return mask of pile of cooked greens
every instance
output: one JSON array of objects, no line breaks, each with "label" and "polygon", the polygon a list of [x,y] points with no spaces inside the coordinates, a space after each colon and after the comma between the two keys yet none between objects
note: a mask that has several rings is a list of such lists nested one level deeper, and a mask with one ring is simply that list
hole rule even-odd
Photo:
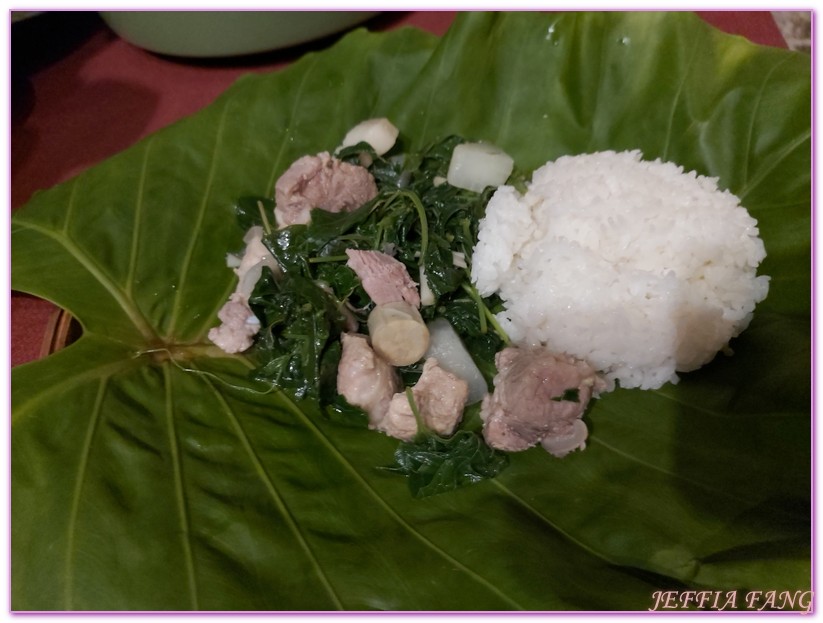
[{"label": "pile of cooked greens", "polygon": [[[456,331],[489,385],[495,373],[494,355],[509,341],[493,315],[503,308],[498,296],[481,297],[470,281],[472,251],[477,241],[478,223],[495,188],[490,186],[479,193],[444,183],[454,147],[465,140],[453,135],[429,145],[417,153],[397,153],[399,148],[379,157],[366,142],[341,149],[336,158],[357,165],[366,163],[377,184],[378,195],[354,211],[333,213],[320,209],[312,210],[310,222],[274,230],[268,215],[274,211],[273,199],[246,195],[236,202],[237,221],[243,232],[256,225],[264,229],[263,241],[281,267],[282,275],[264,271],[248,302],[262,324],[251,355],[259,364],[251,376],[288,392],[296,399],[312,401],[333,421],[346,425],[368,426],[367,414],[337,393],[336,379],[341,353],[340,334],[351,329],[352,318],[365,335],[368,312],[374,307],[353,270],[346,265],[346,249],[377,250],[389,253],[405,265],[410,275],[419,275],[421,264],[435,303],[420,308],[424,321],[445,317]],[[411,491],[418,497],[439,493],[498,474],[509,462],[506,454],[487,447],[480,433],[479,404],[469,405],[459,429],[447,439],[423,429],[413,442],[400,442],[392,469],[408,475]],[[404,386],[413,385],[421,374],[423,360],[398,369]],[[456,253],[466,262],[455,262]]]}]

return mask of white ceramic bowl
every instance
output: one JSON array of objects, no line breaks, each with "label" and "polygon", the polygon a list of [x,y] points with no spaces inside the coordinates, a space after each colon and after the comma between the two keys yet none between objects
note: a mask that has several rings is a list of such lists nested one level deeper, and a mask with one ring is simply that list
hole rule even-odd
[{"label": "white ceramic bowl", "polygon": [[109,11],[100,13],[103,19],[119,36],[135,45],[157,53],[189,57],[218,57],[242,55],[284,48],[306,42],[345,30],[373,16],[378,12],[348,11]]}]

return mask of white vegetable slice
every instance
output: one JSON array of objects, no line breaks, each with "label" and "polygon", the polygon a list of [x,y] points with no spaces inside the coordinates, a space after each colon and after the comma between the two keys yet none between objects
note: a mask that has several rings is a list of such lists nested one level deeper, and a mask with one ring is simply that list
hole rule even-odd
[{"label": "white vegetable slice", "polygon": [[430,335],[430,346],[424,357],[434,357],[441,368],[464,380],[468,385],[468,390],[467,404],[472,404],[482,399],[488,392],[488,387],[484,378],[465,347],[461,339],[447,319],[443,318],[438,318],[427,324]]},{"label": "white vegetable slice", "polygon": [[246,248],[239,264],[234,270],[238,277],[238,284],[235,291],[248,299],[261,275],[264,266],[268,266],[275,275],[279,274],[280,270],[279,266],[269,250],[262,242],[263,231],[262,227],[254,226],[248,230],[244,238]]},{"label": "white vegetable slice", "polygon": [[419,293],[421,306],[427,306],[435,304],[435,297],[433,292],[430,287],[427,279],[424,265],[422,263],[419,268]]},{"label": "white vegetable slice", "polygon": [[397,366],[409,365],[421,359],[428,349],[430,340],[429,331],[420,314],[415,307],[405,302],[394,302],[375,306],[367,320],[372,347],[383,359],[392,365]]},{"label": "white vegetable slice", "polygon": [[513,170],[514,162],[510,156],[496,146],[486,143],[464,143],[456,146],[453,151],[447,176],[448,183],[456,187],[479,192],[488,186],[496,187],[505,183]]},{"label": "white vegetable slice", "polygon": [[382,155],[389,151],[394,145],[399,134],[399,130],[387,118],[374,118],[362,122],[353,127],[345,136],[341,145],[338,149],[355,145],[361,142],[366,142],[372,147],[377,155]]}]

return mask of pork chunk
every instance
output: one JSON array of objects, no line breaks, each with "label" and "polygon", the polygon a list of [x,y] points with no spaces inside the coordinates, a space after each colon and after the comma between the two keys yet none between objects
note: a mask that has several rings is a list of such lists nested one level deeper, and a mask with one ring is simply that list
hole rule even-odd
[{"label": "pork chunk", "polygon": [[583,444],[580,425],[576,423],[583,414],[593,394],[598,393],[606,388],[606,384],[589,364],[566,355],[554,353],[543,347],[520,348],[510,346],[496,354],[497,375],[494,380],[494,391],[485,397],[481,406],[481,418],[484,422],[484,437],[491,447],[506,451],[522,451],[547,439],[546,448],[552,447],[548,441],[553,437],[579,440],[578,448]]},{"label": "pork chunk", "polygon": [[395,369],[376,354],[369,344],[367,336],[355,333],[343,333],[341,336],[342,352],[337,375],[337,390],[350,404],[362,408],[369,416],[370,427],[374,428],[383,418],[387,411],[392,397],[401,387],[400,379]]},{"label": "pork chunk", "polygon": [[[435,358],[428,358],[424,364],[422,374],[411,391],[418,411],[425,426],[430,430],[442,436],[451,435],[461,419],[468,398],[468,386],[467,382],[441,368]],[[394,395],[385,416],[376,428],[389,435],[410,442],[418,432],[417,423],[406,393],[402,392]]]},{"label": "pork chunk", "polygon": [[346,253],[348,257],[347,266],[351,268],[359,277],[366,292],[376,305],[388,303],[405,302],[415,307],[420,307],[420,297],[416,284],[411,278],[404,264],[398,260],[385,253],[378,251],[346,249]]},{"label": "pork chunk", "polygon": [[416,435],[418,429],[416,420],[410,406],[405,391],[394,395],[389,404],[388,410],[380,422],[377,424],[376,429],[392,437],[405,441],[412,441]]},{"label": "pork chunk", "polygon": [[314,207],[332,212],[350,211],[359,207],[376,196],[377,188],[373,177],[366,168],[344,162],[331,156],[328,152],[321,152],[315,156],[307,155],[296,160],[275,183],[275,216],[278,227],[308,223],[310,219],[310,212]]},{"label": "pork chunk", "polygon": [[209,330],[208,336],[210,340],[225,352],[231,354],[242,352],[251,347],[253,343],[253,338],[260,329],[260,322],[249,307],[248,298],[240,293],[236,292],[231,295],[229,299],[217,314],[221,324]]},{"label": "pork chunk", "polygon": [[238,263],[234,270],[238,278],[238,282],[234,292],[217,314],[222,324],[209,330],[208,338],[225,352],[232,354],[245,351],[252,346],[254,335],[260,330],[260,323],[249,306],[248,300],[266,265],[277,276],[280,272],[280,268],[268,249],[262,242],[263,232],[262,227],[256,226],[249,229],[244,237],[246,245],[242,258],[238,259],[232,255]]}]

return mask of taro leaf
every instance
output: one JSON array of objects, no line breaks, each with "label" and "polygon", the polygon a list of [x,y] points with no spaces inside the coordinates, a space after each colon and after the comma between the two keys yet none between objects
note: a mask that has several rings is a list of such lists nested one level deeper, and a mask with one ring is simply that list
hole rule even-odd
[{"label": "taro leaf", "polygon": [[[760,47],[718,32],[687,13],[496,14],[462,14],[442,41],[411,29],[377,35],[355,30],[326,52],[306,56],[284,72],[243,78],[211,106],[60,186],[39,194],[12,218],[12,287],[52,300],[79,318],[85,333],[76,344],[44,360],[14,369],[12,380],[12,609],[461,610],[647,609],[657,588],[796,590],[810,586],[810,98],[810,60],[796,53]],[[527,171],[563,153],[636,148],[718,177],[757,217],[769,256],[762,269],[772,276],[771,293],[728,356],[657,391],[618,390],[601,398],[586,416],[592,433],[586,450],[558,460],[537,449],[511,456],[510,466],[496,478],[442,495],[414,500],[401,476],[385,471],[397,443],[377,433],[338,424],[248,380],[247,358],[220,356],[204,339],[233,283],[223,256],[240,245],[231,207],[240,196],[268,195],[278,174],[297,156],[333,148],[354,122],[382,114],[393,119],[413,146],[452,134],[497,142]]]}]

